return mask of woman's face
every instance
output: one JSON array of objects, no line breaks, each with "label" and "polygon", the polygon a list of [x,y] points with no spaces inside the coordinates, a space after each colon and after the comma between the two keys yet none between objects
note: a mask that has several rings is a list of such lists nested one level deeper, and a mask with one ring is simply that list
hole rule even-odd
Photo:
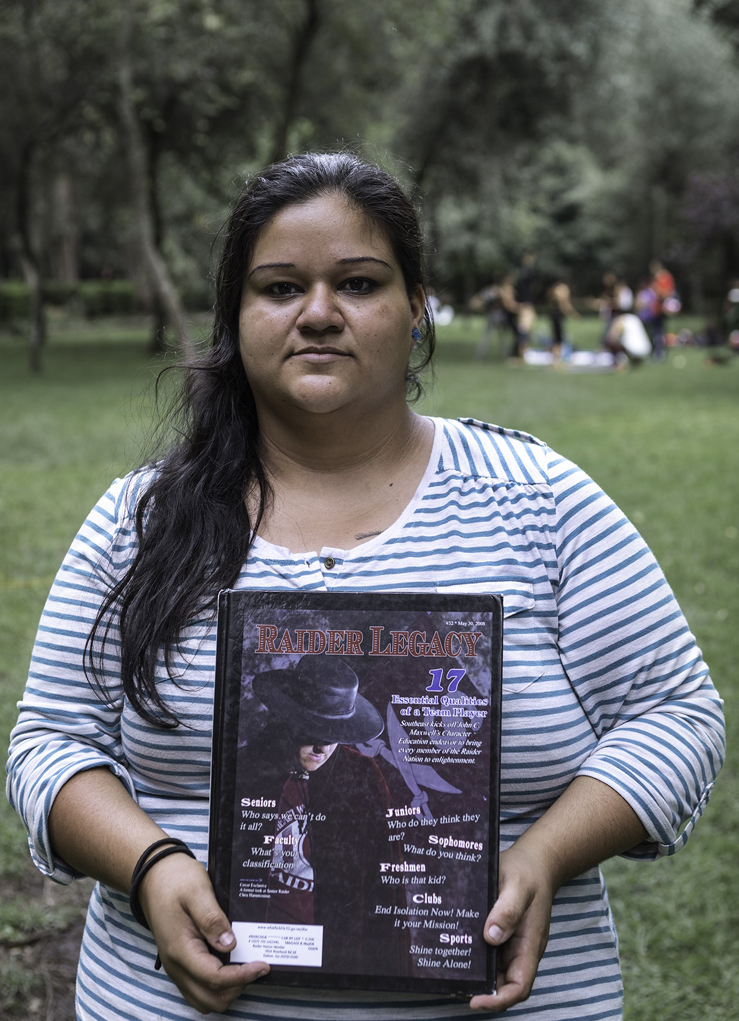
[{"label": "woman's face", "polygon": [[405,375],[413,342],[410,331],[423,322],[424,296],[421,287],[409,298],[401,270],[390,245],[377,225],[335,193],[282,209],[259,236],[244,284],[240,315],[240,353],[260,414],[281,418],[297,410],[323,415],[349,407],[365,410],[373,406],[387,408],[387,401],[405,401]]},{"label": "woman's face", "polygon": [[337,744],[327,744],[316,742],[316,743],[300,746],[298,750],[298,758],[303,769],[308,772],[312,772],[320,768],[331,756],[339,745]]}]

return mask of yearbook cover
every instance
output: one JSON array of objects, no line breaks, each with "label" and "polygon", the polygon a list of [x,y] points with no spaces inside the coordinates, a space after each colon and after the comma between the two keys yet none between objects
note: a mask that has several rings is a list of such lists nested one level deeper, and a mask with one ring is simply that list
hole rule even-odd
[{"label": "yearbook cover", "polygon": [[502,638],[502,599],[495,595],[432,594],[246,592],[226,591],[219,596],[218,641],[208,869],[219,901],[232,924],[238,942],[230,961],[264,960],[272,966],[266,984],[445,993],[465,996],[494,991],[495,951],[483,940],[483,926],[497,892]]}]

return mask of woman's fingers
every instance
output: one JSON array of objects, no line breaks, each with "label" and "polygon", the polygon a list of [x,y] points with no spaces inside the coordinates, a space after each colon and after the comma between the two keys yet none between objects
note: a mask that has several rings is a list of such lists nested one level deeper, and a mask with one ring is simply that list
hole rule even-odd
[{"label": "woman's fingers", "polygon": [[488,942],[497,946],[509,940],[520,924],[535,895],[536,887],[529,877],[524,877],[512,870],[504,874],[501,857],[501,888],[497,899],[485,923],[485,937]]},{"label": "woman's fingers", "polygon": [[236,942],[228,920],[216,901],[210,881],[202,865],[183,855],[172,855],[158,863],[145,878],[141,890],[141,903],[156,940],[163,967],[187,1001],[201,1013],[224,1011],[246,986],[270,970],[264,962],[225,965],[209,948],[222,953],[233,949]]},{"label": "woman's fingers", "polygon": [[500,1011],[528,998],[531,992],[540,960],[546,946],[551,906],[546,899],[535,897],[521,919],[514,933],[499,951],[498,987],[495,997],[476,997],[471,1002],[472,1007]]},{"label": "woman's fingers", "polygon": [[197,930],[215,950],[222,953],[231,951],[235,945],[236,941],[228,919],[218,905],[211,890],[203,889],[197,897],[193,897],[187,904],[187,910],[194,922]]},{"label": "woman's fingers", "polygon": [[268,966],[260,962],[245,964],[224,965],[214,956],[208,952],[206,945],[201,938],[195,940],[181,953],[175,953],[163,962],[168,974],[178,987],[184,998],[201,1013],[222,1012],[240,995],[249,984],[268,972]]},{"label": "woman's fingers", "polygon": [[539,964],[546,942],[549,914],[548,910],[540,911],[535,901],[522,918],[515,932],[499,950],[498,980],[496,993],[490,996],[475,996],[469,1004],[474,1009],[483,1009],[499,1012],[527,999],[531,992]]},{"label": "woman's fingers", "polygon": [[470,1002],[471,1008],[500,1012],[525,999],[530,995],[540,961],[547,943],[553,895],[549,884],[541,878],[526,856],[517,854],[515,848],[501,854],[500,893],[486,921],[484,938],[498,948],[498,982],[496,994],[488,996],[475,996]]}]

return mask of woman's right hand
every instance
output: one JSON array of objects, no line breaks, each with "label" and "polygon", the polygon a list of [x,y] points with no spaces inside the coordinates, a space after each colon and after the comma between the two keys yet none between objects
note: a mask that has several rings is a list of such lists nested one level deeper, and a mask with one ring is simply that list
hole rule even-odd
[{"label": "woman's right hand", "polygon": [[228,920],[217,903],[210,880],[202,864],[182,854],[172,854],[155,864],[144,877],[139,890],[139,902],[155,938],[163,967],[187,1001],[202,1014],[225,1011],[249,984],[269,972],[269,966],[262,962],[224,965],[208,948],[223,953],[233,949],[236,942]]}]

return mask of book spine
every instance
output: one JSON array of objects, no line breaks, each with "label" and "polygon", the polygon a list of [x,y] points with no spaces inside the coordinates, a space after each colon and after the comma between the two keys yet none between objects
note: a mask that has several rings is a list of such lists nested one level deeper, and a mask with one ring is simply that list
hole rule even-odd
[{"label": "book spine", "polygon": [[227,675],[228,638],[230,630],[231,594],[230,590],[222,590],[218,597],[217,637],[214,694],[214,707],[212,737],[210,792],[211,810],[209,814],[208,855],[208,870],[212,881],[218,833],[216,831],[217,822],[221,817],[218,804],[219,792],[221,788],[221,762],[223,758],[220,751],[223,734],[225,701],[224,694],[224,680]]}]

